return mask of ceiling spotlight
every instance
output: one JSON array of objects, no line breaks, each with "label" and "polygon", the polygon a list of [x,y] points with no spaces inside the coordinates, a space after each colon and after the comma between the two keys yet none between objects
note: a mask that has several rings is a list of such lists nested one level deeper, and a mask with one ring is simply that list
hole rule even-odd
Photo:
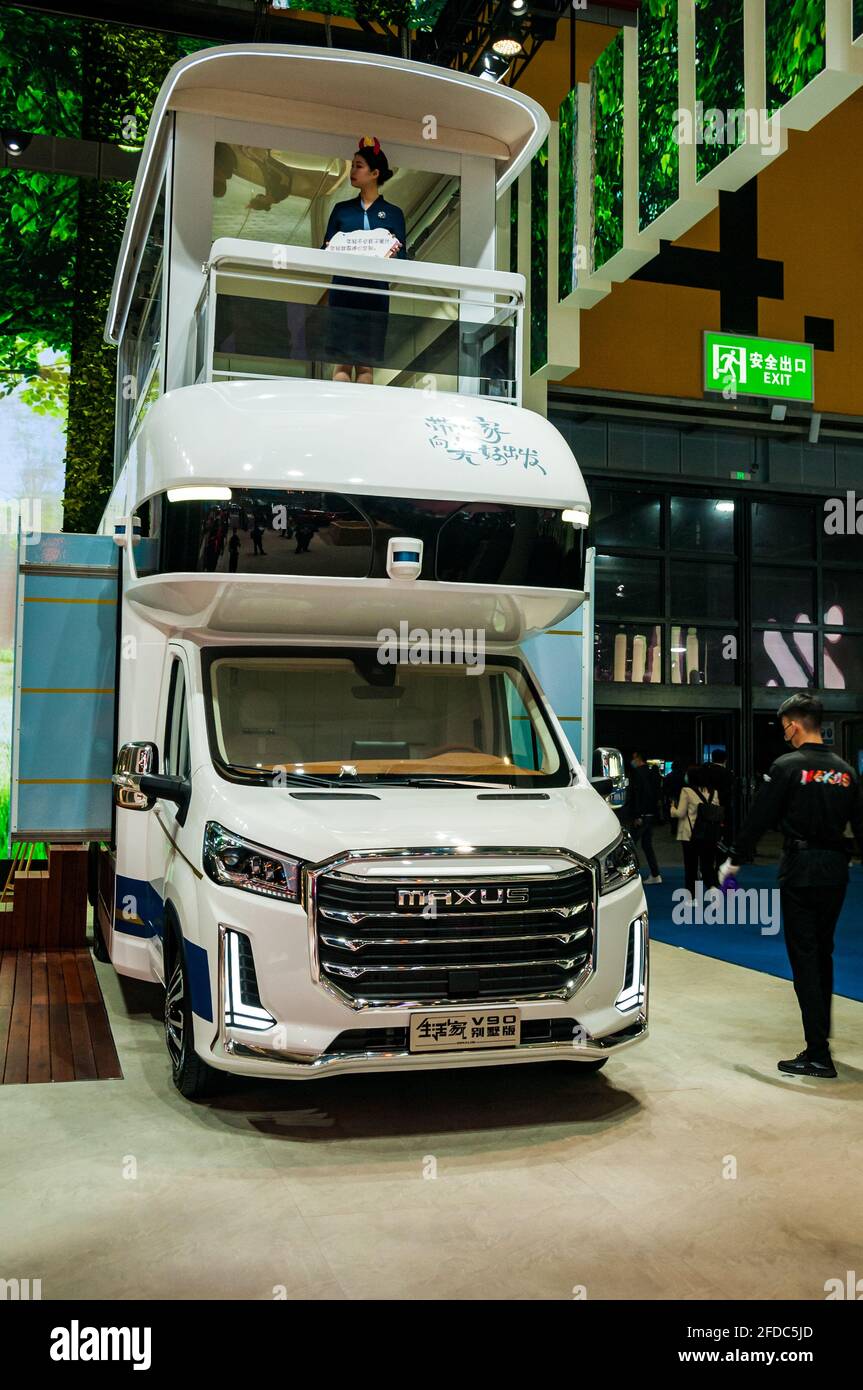
[{"label": "ceiling spotlight", "polygon": [[523,52],[523,45],[521,39],[511,28],[500,34],[493,40],[492,47],[496,54],[511,60]]},{"label": "ceiling spotlight", "polygon": [[509,7],[509,12],[514,16],[522,16],[526,14],[528,10],[528,0],[510,0]]},{"label": "ceiling spotlight", "polygon": [[32,135],[18,130],[4,128],[0,133],[2,143],[8,154],[15,156],[22,154],[32,141]]},{"label": "ceiling spotlight", "polygon": [[481,68],[479,75],[482,79],[496,82],[501,81],[509,69],[510,65],[509,59],[489,50],[483,52]]}]

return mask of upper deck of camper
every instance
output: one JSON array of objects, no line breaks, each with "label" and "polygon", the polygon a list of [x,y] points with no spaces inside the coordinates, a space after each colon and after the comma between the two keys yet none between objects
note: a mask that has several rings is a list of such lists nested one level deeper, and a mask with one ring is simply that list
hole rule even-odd
[{"label": "upper deck of camper", "polygon": [[405,214],[408,260],[386,260],[388,323],[385,345],[372,362],[375,384],[447,391],[519,403],[523,278],[503,269],[496,199],[542,145],[549,121],[536,102],[512,89],[447,69],[381,56],[275,45],[206,48],[173,66],[155,103],[116,270],[105,335],[120,347],[115,465],[118,473],[154,400],[178,387],[243,378],[332,381],[334,346],[327,292],[333,273],[348,282],[382,278],[380,258],[321,249],[332,207],[357,196],[350,183],[350,161],[361,136],[377,136],[394,171],[384,195]]}]

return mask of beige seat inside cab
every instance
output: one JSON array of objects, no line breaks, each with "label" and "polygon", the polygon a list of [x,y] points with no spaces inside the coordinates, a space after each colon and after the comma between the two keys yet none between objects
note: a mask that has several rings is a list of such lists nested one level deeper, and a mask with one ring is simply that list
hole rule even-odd
[{"label": "beige seat inside cab", "polygon": [[227,726],[224,730],[226,750],[230,762],[247,766],[262,765],[266,767],[289,764],[302,760],[302,751],[299,743],[290,733],[286,720],[284,702],[274,690],[249,686],[229,712]]}]

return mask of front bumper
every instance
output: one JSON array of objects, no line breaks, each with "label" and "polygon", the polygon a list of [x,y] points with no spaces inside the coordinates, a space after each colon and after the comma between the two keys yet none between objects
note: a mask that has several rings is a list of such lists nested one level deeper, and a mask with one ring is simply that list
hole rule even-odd
[{"label": "front bumper", "polygon": [[549,1043],[525,1043],[518,1047],[497,1049],[486,1048],[477,1051],[412,1053],[408,1050],[351,1052],[328,1052],[308,1060],[300,1060],[261,1044],[251,1044],[223,1035],[222,1046],[226,1057],[250,1063],[255,1073],[293,1079],[308,1079],[354,1072],[380,1072],[398,1070],[434,1069],[565,1061],[576,1064],[598,1060],[644,1039],[648,1035],[647,1015],[642,1012],[636,1022],[627,1024],[619,1033],[577,1044],[572,1040]]}]

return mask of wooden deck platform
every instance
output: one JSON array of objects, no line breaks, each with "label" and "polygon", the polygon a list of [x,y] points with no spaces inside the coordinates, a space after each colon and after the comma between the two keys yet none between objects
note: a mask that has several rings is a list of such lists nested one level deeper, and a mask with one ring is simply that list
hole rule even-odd
[{"label": "wooden deck platform", "polygon": [[0,953],[0,1083],[11,1084],[84,1080],[122,1079],[122,1073],[92,959],[87,949],[28,950],[2,949]]}]

